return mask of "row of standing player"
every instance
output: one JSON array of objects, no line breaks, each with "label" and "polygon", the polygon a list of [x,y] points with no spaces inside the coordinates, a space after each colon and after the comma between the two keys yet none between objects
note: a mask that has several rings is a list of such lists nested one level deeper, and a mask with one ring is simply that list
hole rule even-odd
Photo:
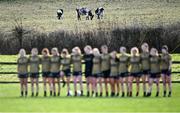
[{"label": "row of standing player", "polygon": [[[130,55],[127,54],[125,47],[120,47],[120,56],[116,51],[112,51],[109,55],[108,51],[108,47],[104,44],[101,48],[101,54],[97,48],[92,49],[89,45],[84,48],[85,55],[82,57],[81,51],[78,46],[72,49],[72,54],[69,54],[68,49],[63,49],[60,55],[57,48],[52,48],[50,56],[49,54],[49,50],[46,48],[42,50],[42,55],[43,56],[39,57],[37,48],[32,49],[30,57],[27,57],[24,49],[19,50],[18,67],[18,76],[20,80],[21,88],[21,96],[27,96],[27,79],[29,74],[31,81],[31,86],[32,96],[34,96],[34,84],[36,84],[36,96],[38,96],[39,88],[39,66],[41,63],[42,70],[42,74],[44,86],[44,96],[47,96],[47,88],[46,84],[49,83],[50,91],[50,96],[56,96],[56,89],[55,84],[57,83],[58,88],[57,95],[60,96],[60,77],[64,82],[64,77],[65,75],[67,86],[67,96],[71,96],[70,90],[70,86],[71,74],[72,72],[74,84],[74,95],[77,96],[77,84],[79,80],[80,86],[80,95],[83,96],[82,71],[82,60],[86,61],[85,62],[85,74],[87,86],[87,96],[103,96],[103,83],[105,84],[105,88],[106,96],[108,96],[108,84],[110,84],[111,92],[111,96],[119,96],[120,88],[121,86],[122,97],[126,96],[125,95],[125,89],[124,84],[126,84],[126,88],[127,96],[132,96],[132,85],[135,78],[136,82],[136,96],[140,95],[139,94],[140,86],[140,80],[142,77],[143,89],[143,96],[151,96],[152,87],[154,80],[156,81],[157,91],[156,96],[160,96],[159,95],[160,88],[159,81],[162,74],[164,96],[166,96],[166,83],[169,87],[169,92],[168,96],[171,96],[171,57],[168,52],[168,47],[163,45],[162,49],[162,53],[163,54],[159,55],[157,49],[153,48],[152,47],[149,53],[149,47],[147,43],[143,43],[141,47],[142,51],[140,55],[137,47],[133,47],[131,50]],[[146,88],[148,82],[149,89]],[[71,69],[71,64],[73,65],[73,69]]]}]

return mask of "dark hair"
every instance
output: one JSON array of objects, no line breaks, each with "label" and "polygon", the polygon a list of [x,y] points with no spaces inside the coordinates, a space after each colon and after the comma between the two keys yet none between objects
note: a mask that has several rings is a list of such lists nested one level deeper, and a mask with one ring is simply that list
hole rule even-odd
[{"label": "dark hair", "polygon": [[168,51],[168,46],[167,45],[163,45],[162,48],[162,49],[166,49],[164,50]]}]

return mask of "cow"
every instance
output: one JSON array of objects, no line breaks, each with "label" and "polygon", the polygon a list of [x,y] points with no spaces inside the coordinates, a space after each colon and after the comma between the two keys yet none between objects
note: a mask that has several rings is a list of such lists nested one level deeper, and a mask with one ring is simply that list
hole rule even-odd
[{"label": "cow", "polygon": [[104,8],[102,7],[98,7],[95,11],[96,16],[97,14],[97,19],[102,19],[104,14]]},{"label": "cow", "polygon": [[95,15],[93,15],[91,10],[85,7],[81,7],[83,8],[76,8],[77,15],[77,19],[80,20],[81,20],[81,16],[86,15],[86,20],[90,20],[88,19],[92,20],[94,16]]},{"label": "cow", "polygon": [[57,18],[60,19],[58,20],[63,19],[63,15],[64,13],[63,9],[58,9],[57,12]]}]

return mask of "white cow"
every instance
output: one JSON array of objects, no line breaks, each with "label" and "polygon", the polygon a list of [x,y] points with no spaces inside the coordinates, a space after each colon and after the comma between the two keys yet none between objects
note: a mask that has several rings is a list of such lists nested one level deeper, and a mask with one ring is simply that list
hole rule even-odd
[{"label": "white cow", "polygon": [[78,20],[81,20],[81,16],[86,15],[86,20],[92,19],[90,20],[92,20],[94,16],[91,11],[90,9],[83,7],[82,8],[78,8],[76,9],[77,15]]}]

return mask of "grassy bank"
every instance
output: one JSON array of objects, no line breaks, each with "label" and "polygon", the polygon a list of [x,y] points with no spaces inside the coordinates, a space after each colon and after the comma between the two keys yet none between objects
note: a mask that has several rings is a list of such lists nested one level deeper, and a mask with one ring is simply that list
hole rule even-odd
[{"label": "grassy bank", "polygon": [[[165,25],[170,25],[174,23],[179,22],[180,16],[179,18],[180,12],[180,4],[179,0],[169,0],[169,2],[166,0],[132,0],[134,1],[128,0],[107,0],[103,1],[97,0],[27,0],[1,0],[0,3],[0,28],[5,29],[12,28],[15,19],[22,20],[24,26],[32,27],[37,29],[41,29],[43,31],[53,31],[58,29],[67,30],[74,30],[78,31],[85,30],[85,31],[91,29],[98,28],[98,26],[102,24],[105,28],[109,28],[109,23],[114,21],[118,24],[114,24],[114,26],[119,25],[123,27],[129,26],[140,25],[150,26]],[[96,8],[101,6],[105,8],[105,18],[101,21],[95,19],[92,21],[85,21],[84,17],[81,22],[77,21],[75,9],[78,7],[86,7],[90,8],[94,12]],[[64,9],[64,19],[60,21],[56,19],[56,10],[59,8]]]}]

